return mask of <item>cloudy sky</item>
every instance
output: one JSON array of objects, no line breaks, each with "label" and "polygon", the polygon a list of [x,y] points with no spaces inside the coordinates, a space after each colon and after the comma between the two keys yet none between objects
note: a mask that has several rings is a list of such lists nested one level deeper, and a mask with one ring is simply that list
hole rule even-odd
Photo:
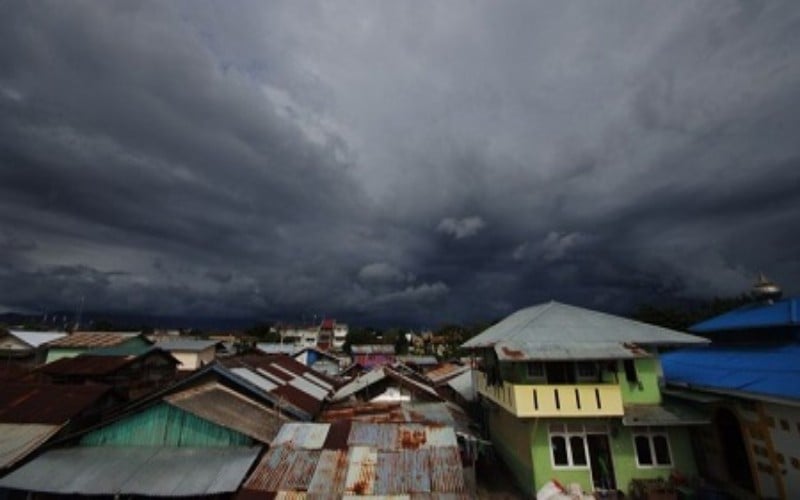
[{"label": "cloudy sky", "polygon": [[760,270],[793,293],[800,292],[800,9],[795,0],[762,2],[501,2],[460,0],[429,2],[9,2],[0,18],[0,310],[75,309],[83,297],[87,308],[171,315],[214,315],[292,319],[324,314],[353,322],[382,321],[424,325],[501,317],[518,308],[552,299],[619,313],[643,302],[738,294],[747,290]]}]

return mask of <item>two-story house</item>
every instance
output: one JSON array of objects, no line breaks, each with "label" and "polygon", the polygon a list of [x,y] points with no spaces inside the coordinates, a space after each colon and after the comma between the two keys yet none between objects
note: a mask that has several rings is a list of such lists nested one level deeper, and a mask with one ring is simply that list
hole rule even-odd
[{"label": "two-story house", "polygon": [[553,478],[565,484],[579,483],[585,491],[628,489],[632,479],[666,478],[675,470],[690,476],[697,471],[687,426],[706,423],[705,419],[686,408],[663,402],[660,389],[661,373],[657,349],[662,346],[698,344],[708,342],[702,338],[598,312],[554,302],[519,310],[462,345],[481,358],[481,370],[477,371],[476,388],[484,406],[486,423],[495,448],[509,467],[523,490],[531,495]]}]

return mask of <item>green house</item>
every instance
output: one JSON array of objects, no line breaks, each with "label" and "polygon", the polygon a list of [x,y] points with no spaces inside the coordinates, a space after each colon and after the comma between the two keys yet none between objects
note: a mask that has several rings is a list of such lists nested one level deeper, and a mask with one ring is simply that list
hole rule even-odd
[{"label": "green house", "polygon": [[675,470],[689,477],[697,472],[687,426],[705,424],[707,420],[689,409],[664,400],[661,393],[662,376],[658,353],[658,347],[706,343],[706,339],[606,314],[555,302],[551,302],[518,311],[462,345],[483,360],[475,383],[484,411],[485,421],[495,448],[526,493],[533,494],[553,478],[563,484],[578,483],[586,491],[627,490],[634,479],[668,478]]}]

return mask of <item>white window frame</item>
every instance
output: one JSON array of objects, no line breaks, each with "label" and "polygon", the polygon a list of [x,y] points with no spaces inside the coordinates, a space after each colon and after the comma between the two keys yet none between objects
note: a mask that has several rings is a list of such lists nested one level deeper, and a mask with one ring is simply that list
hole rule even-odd
[{"label": "white window frame", "polygon": [[[637,468],[642,469],[649,469],[670,468],[674,467],[674,460],[672,452],[669,434],[667,430],[663,428],[658,428],[646,427],[632,431],[632,440],[633,450],[636,462]],[[665,439],[669,461],[669,464],[661,464],[657,463],[655,450],[654,437],[661,436]],[[636,441],[636,437],[646,437],[649,445],[650,452],[653,464],[641,464]]]},{"label": "white window frame", "polygon": [[[548,439],[548,443],[550,454],[551,465],[553,469],[566,470],[586,470],[591,468],[591,458],[589,454],[587,434],[584,429],[580,431],[570,431],[565,428],[563,431],[557,431],[549,430]],[[565,441],[567,456],[567,465],[556,464],[552,442],[552,437],[562,437]],[[586,464],[582,465],[575,465],[573,460],[572,451],[572,447],[570,441],[571,437],[580,437],[583,443],[584,453]]]}]

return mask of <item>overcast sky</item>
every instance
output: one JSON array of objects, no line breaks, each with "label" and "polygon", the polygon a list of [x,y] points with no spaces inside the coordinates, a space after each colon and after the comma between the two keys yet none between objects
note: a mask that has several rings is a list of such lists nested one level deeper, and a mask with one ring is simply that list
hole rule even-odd
[{"label": "overcast sky", "polygon": [[83,296],[86,309],[177,315],[214,315],[284,319],[325,315],[356,323],[379,321],[423,325],[502,317],[519,308],[550,299],[620,313],[641,302],[742,294],[761,270],[791,293],[800,292],[800,5],[794,0],[762,2],[505,2],[460,1],[273,2],[9,2],[0,17],[0,310],[75,309]]}]

